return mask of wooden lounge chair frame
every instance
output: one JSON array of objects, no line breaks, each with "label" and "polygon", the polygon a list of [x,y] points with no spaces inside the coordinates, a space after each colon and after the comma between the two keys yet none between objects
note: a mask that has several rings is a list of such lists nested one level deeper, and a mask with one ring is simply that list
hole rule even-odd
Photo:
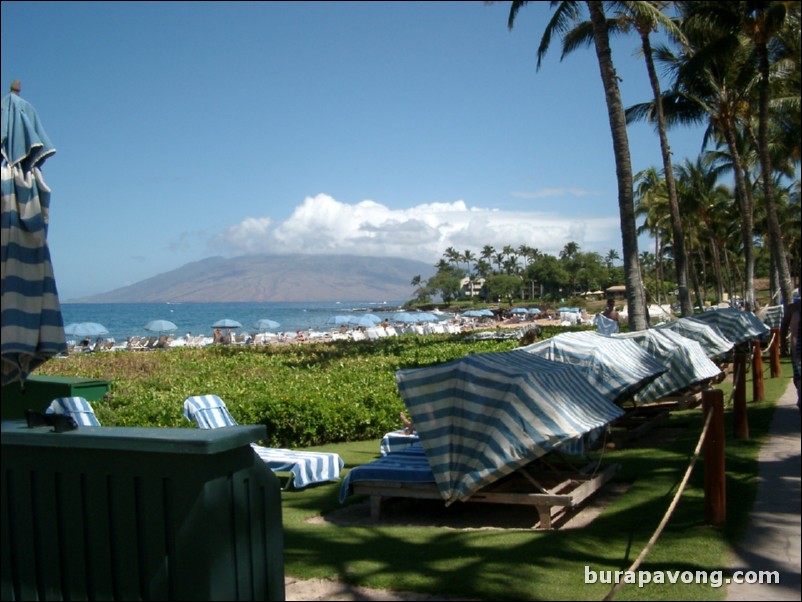
[{"label": "wooden lounge chair frame", "polygon": [[[538,521],[533,524],[533,528],[538,526],[542,529],[552,529],[554,521],[561,515],[579,506],[612,479],[621,465],[610,465],[600,470],[596,462],[578,464],[558,454],[551,452],[484,488],[465,502],[525,505],[533,506],[538,514]],[[356,495],[366,495],[370,497],[370,513],[373,520],[380,520],[382,502],[386,499],[399,497],[425,499],[442,499],[435,483],[414,483],[383,480],[365,480],[352,483],[352,492]]]}]

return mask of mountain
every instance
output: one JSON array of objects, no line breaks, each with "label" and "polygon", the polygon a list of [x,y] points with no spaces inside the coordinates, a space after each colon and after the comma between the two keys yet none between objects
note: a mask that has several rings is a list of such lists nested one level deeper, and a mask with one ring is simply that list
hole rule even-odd
[{"label": "mountain", "polygon": [[435,273],[435,267],[422,262],[400,258],[371,257],[340,255],[297,255],[251,255],[232,258],[214,257],[187,264],[179,268],[122,288],[73,300],[88,303],[187,302],[328,301],[402,301],[412,298],[414,290],[410,283],[417,274],[426,280]]}]

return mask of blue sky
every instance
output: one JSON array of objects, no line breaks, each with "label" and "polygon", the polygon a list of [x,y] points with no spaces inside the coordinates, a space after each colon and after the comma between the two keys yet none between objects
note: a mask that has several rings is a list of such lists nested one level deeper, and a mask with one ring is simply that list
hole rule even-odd
[{"label": "blue sky", "polygon": [[[594,50],[579,50],[560,61],[560,41],[555,41],[538,72],[535,53],[551,11],[547,2],[532,3],[519,12],[514,30],[506,28],[510,2],[278,2],[250,3],[2,2],[2,94],[14,79],[22,81],[21,95],[35,107],[58,152],[42,168],[52,192],[49,240],[61,300],[108,291],[213,255],[309,253],[408,257],[435,264],[450,245],[461,251],[525,244],[555,255],[571,240],[584,251],[621,250],[615,169],[603,92]],[[612,49],[625,106],[645,101],[651,94],[635,36],[616,40]],[[660,164],[659,143],[651,125],[637,124],[628,129],[634,172]],[[669,133],[675,161],[696,157],[701,149],[700,129],[678,129]],[[647,239],[641,239],[641,251],[652,250]]]}]

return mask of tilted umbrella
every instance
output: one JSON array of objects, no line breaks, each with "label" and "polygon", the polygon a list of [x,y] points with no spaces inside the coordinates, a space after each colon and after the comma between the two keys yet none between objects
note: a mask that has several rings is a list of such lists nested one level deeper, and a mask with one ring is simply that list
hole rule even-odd
[{"label": "tilted umbrella", "polygon": [[173,322],[166,320],[154,320],[147,323],[144,327],[144,329],[150,332],[162,333],[163,332],[171,332],[177,329],[177,327]]},{"label": "tilted umbrella", "polygon": [[50,190],[44,181],[40,170],[43,164],[55,151],[34,108],[19,96],[19,83],[15,81],[11,88],[12,92],[2,99],[2,267],[0,277],[2,281],[2,347],[2,385],[25,380],[32,371],[50,358],[67,350],[60,304],[47,241],[49,218]]},{"label": "tilted umbrella", "polygon": [[458,360],[430,367],[396,371],[396,382],[430,464],[440,494],[447,504],[468,499],[477,491],[560,446],[571,446],[589,434],[597,432],[625,412],[605,397],[583,377],[578,368],[570,364],[545,360],[519,350],[504,352],[469,354]]},{"label": "tilted umbrella", "polygon": [[618,404],[628,401],[636,394],[669,369],[633,341],[609,337],[590,331],[562,333],[519,349],[543,359],[571,364],[580,369],[583,375],[594,387],[611,401]]}]

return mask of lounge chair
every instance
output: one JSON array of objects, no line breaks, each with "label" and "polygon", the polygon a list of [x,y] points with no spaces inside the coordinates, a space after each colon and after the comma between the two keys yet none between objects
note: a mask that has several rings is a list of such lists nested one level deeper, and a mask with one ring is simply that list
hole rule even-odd
[{"label": "lounge chair", "polygon": [[45,412],[47,414],[57,414],[70,416],[76,421],[79,426],[101,426],[96,416],[92,407],[86,399],[82,397],[61,397],[53,400]]},{"label": "lounge chair", "polygon": [[[297,489],[303,488],[311,484],[338,480],[344,463],[341,457],[335,453],[298,451],[260,446],[252,443],[253,451],[275,472],[288,472],[292,475],[283,489],[287,489],[291,486]],[[184,417],[193,421],[202,429],[219,428],[238,424],[228,410],[224,402],[216,395],[191,396],[184,401]]]}]

